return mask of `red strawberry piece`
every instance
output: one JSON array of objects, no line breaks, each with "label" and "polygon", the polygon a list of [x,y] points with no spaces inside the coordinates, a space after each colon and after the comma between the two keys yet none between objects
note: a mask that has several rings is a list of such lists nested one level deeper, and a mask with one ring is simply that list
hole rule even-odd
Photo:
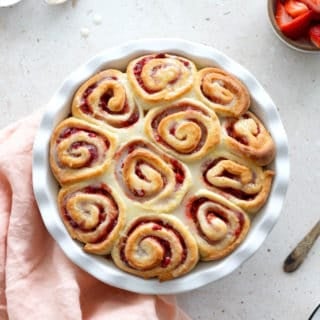
[{"label": "red strawberry piece", "polygon": [[320,0],[301,0],[301,2],[305,3],[310,9],[317,13],[320,13]]},{"label": "red strawberry piece", "polygon": [[276,10],[276,14],[275,16],[277,24],[282,32],[288,37],[292,39],[297,39],[306,34],[312,19],[312,11],[310,10],[294,18],[291,17],[287,12],[284,5],[278,0]]},{"label": "red strawberry piece", "polygon": [[307,6],[307,5],[300,1],[294,0],[287,0],[284,4],[286,12],[292,17],[294,18],[307,12],[309,9]]},{"label": "red strawberry piece", "polygon": [[316,47],[320,48],[320,24],[312,26],[309,30],[309,36],[311,41]]},{"label": "red strawberry piece", "polygon": [[293,20],[290,16],[285,9],[284,5],[279,1],[277,3],[275,17],[277,24],[278,25],[280,29],[285,25],[289,23]]}]

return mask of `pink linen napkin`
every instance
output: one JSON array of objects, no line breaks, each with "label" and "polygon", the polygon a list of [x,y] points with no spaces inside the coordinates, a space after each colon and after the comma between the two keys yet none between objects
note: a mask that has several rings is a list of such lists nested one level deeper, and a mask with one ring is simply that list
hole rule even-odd
[{"label": "pink linen napkin", "polygon": [[132,293],[106,285],[92,277],[70,262],[47,231],[43,223],[35,201],[32,189],[32,150],[34,137],[40,121],[40,114],[36,114],[0,131],[0,319],[18,319],[49,320],[88,319],[93,320],[98,319],[119,320],[123,319],[138,320],[150,319],[171,320],[179,320],[190,319],[176,305],[174,296],[163,296],[143,295]]}]

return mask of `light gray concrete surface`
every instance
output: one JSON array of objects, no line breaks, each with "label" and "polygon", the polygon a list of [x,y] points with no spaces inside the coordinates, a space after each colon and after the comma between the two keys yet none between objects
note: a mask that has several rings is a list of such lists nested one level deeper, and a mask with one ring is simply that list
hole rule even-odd
[{"label": "light gray concrete surface", "polygon": [[213,0],[209,1],[175,0],[156,1],[152,0],[118,1],[89,0],[78,0],[73,8],[70,2],[53,7],[40,0],[25,0],[10,8],[0,8],[0,128],[45,106],[50,97],[66,76],[79,65],[103,49],[134,39],[157,37],[177,37],[210,45],[220,50],[240,63],[253,73],[269,93],[278,107],[289,138],[291,163],[291,181],[284,209],[277,224],[259,251],[239,269],[226,278],[189,293],[178,295],[179,305],[194,319],[210,319],[229,320],[233,319],[256,320],[286,319],[295,320],[306,319],[320,301],[320,241],[314,246],[307,259],[298,271],[290,275],[283,273],[282,264],[285,257],[297,242],[319,217],[320,155],[319,123],[320,119],[320,54],[313,55],[296,52],[287,47],[276,38],[272,31],[267,18],[266,1]]}]

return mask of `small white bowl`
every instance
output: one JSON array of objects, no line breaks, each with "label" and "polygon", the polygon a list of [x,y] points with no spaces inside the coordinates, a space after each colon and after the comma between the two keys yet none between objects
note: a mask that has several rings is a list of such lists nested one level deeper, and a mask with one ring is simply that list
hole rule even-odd
[{"label": "small white bowl", "polygon": [[0,0],[0,7],[6,7],[16,4],[22,0]]},{"label": "small white bowl", "polygon": [[[287,138],[276,107],[267,93],[255,78],[243,67],[222,53],[210,47],[200,44],[177,39],[149,39],[129,42],[117,47],[108,49],[94,57],[70,75],[54,95],[47,107],[35,140],[33,158],[33,186],[38,205],[44,222],[48,230],[68,257],[76,264],[93,276],[105,283],[134,292],[156,294],[173,294],[192,290],[228,275],[236,269],[260,247],[275,224],[281,211],[288,184],[289,174],[289,166]],[[117,268],[112,262],[107,259],[85,253],[80,245],[69,236],[59,216],[56,197],[58,190],[58,185],[51,172],[49,164],[49,143],[52,132],[56,125],[70,114],[70,104],[77,88],[88,78],[99,71],[106,68],[116,68],[124,71],[129,61],[136,57],[152,52],[167,52],[184,56],[194,61],[198,67],[205,66],[218,66],[234,74],[245,83],[250,92],[252,104],[251,108],[262,120],[272,135],[276,144],[277,154],[272,166],[276,173],[270,195],[266,204],[253,220],[251,228],[244,242],[231,254],[225,258],[215,262],[201,262],[189,273],[179,278],[163,282],[154,279],[146,280],[124,272]]]},{"label": "small white bowl", "polygon": [[64,3],[68,0],[45,0],[46,3],[51,5],[55,5]]},{"label": "small white bowl", "polygon": [[284,43],[291,48],[300,52],[309,53],[320,53],[320,48],[317,48],[310,40],[305,38],[294,40],[291,39],[287,37],[282,33],[277,24],[275,17],[276,8],[276,4],[278,0],[268,0],[268,16],[273,30],[277,37]]}]

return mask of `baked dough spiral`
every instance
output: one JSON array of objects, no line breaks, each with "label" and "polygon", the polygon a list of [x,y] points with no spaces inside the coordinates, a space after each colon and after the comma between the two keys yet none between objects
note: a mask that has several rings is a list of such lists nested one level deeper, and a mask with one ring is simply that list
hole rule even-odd
[{"label": "baked dough spiral", "polygon": [[269,164],[275,158],[275,147],[274,142],[270,134],[259,119],[252,112],[248,112],[238,118],[228,117],[223,122],[223,141],[227,148],[236,154],[249,159],[262,166]]},{"label": "baked dough spiral", "polygon": [[245,85],[236,77],[224,70],[217,68],[204,68],[197,73],[195,85],[196,92],[201,100],[218,114],[222,116],[232,116],[237,117],[246,112],[250,105],[250,95]]},{"label": "baked dough spiral", "polygon": [[127,75],[117,70],[109,69],[101,72],[92,77],[83,84],[77,91],[73,99],[72,106],[72,114],[75,116],[100,125],[102,123],[117,129],[126,128],[135,124],[141,118],[141,112],[134,100],[130,91],[127,86]]},{"label": "baked dough spiral", "polygon": [[216,114],[201,103],[192,99],[182,99],[170,105],[154,109],[148,112],[145,121],[145,131],[147,135],[165,151],[171,154],[177,158],[186,161],[191,161],[199,159],[205,156],[207,152],[215,147],[220,141],[220,124]]},{"label": "baked dough spiral", "polygon": [[189,60],[185,58],[164,53],[159,54],[153,54],[140,57],[130,62],[127,69],[128,78],[134,92],[143,102],[143,109],[149,109],[153,107],[155,103],[160,102],[170,101],[179,97],[190,90],[192,88],[196,71],[195,65]]},{"label": "baked dough spiral", "polygon": [[134,139],[126,144],[117,152],[115,174],[118,182],[127,197],[144,208],[153,211],[169,212],[178,206],[191,185],[191,178],[190,173],[186,166],[177,160],[167,156],[146,140],[142,139]]},{"label": "baked dough spiral", "polygon": [[215,192],[225,197],[240,207],[245,211],[249,213],[256,213],[265,203],[269,195],[274,174],[273,170],[264,170],[260,167],[249,161],[247,161],[229,153],[220,151],[209,157],[204,161],[201,167],[202,178],[206,187]]},{"label": "baked dough spiral", "polygon": [[[86,252],[110,258],[121,270],[143,278],[157,278],[163,281],[178,277],[191,271],[199,260],[218,260],[230,254],[243,242],[250,227],[250,221],[266,202],[271,190],[274,173],[269,167],[276,154],[275,145],[270,134],[256,115],[249,111],[251,97],[244,83],[229,72],[216,67],[201,66],[199,71],[192,60],[170,53],[156,52],[134,57],[123,69],[104,69],[91,76],[75,91],[66,120],[62,120],[54,129],[50,141],[50,167],[59,184],[58,206],[62,221],[71,237],[81,243]],[[116,68],[125,61],[121,59],[108,68]]]},{"label": "baked dough spiral", "polygon": [[61,122],[55,129],[51,137],[50,146],[50,162],[51,168],[56,178],[61,185],[77,182],[81,180],[99,175],[107,169],[110,164],[116,148],[116,138],[110,133],[96,126],[72,117]]},{"label": "baked dough spiral", "polygon": [[186,216],[192,232],[196,239],[198,244],[201,260],[216,260],[224,257],[236,249],[244,239],[250,227],[250,220],[244,211],[226,199],[221,196],[205,190],[201,190],[189,199],[186,209]]},{"label": "baked dough spiral", "polygon": [[120,231],[124,225],[125,221],[125,209],[123,203],[114,191],[104,183],[98,182],[76,184],[71,186],[62,188],[58,195],[58,200],[60,215],[68,231],[72,238],[77,240],[84,244],[84,250],[91,253],[101,255],[110,253],[112,247],[115,241],[119,236]]},{"label": "baked dough spiral", "polygon": [[186,227],[175,217],[165,214],[155,214],[137,218],[131,221],[123,232],[121,237],[112,250],[112,256],[115,263],[120,269],[135,275],[145,278],[149,278],[158,277],[160,281],[167,280],[178,277],[190,271],[198,261],[198,248],[195,240]]}]

